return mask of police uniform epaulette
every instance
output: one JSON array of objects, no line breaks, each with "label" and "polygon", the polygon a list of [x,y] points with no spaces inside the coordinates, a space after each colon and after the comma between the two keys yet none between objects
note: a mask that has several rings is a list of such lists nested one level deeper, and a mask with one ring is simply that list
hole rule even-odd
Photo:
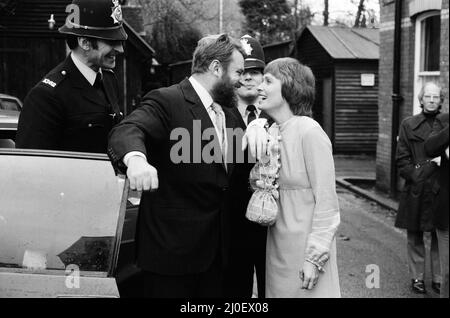
[{"label": "police uniform epaulette", "polygon": [[48,74],[42,79],[41,83],[48,86],[52,88],[54,88],[60,84],[66,77],[67,73],[67,71],[63,70],[58,70],[60,71],[55,71]]}]

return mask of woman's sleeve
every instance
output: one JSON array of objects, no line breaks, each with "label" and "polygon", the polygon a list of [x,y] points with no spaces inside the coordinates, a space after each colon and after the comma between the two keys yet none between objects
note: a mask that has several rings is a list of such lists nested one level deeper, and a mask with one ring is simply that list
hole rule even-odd
[{"label": "woman's sleeve", "polygon": [[328,137],[321,127],[317,126],[309,130],[303,138],[303,148],[306,168],[308,176],[313,192],[315,203],[312,221],[312,229],[308,236],[305,254],[305,260],[310,262],[322,269],[329,258],[329,252],[340,222],[340,216],[338,199],[336,191],[335,172],[331,143]]}]

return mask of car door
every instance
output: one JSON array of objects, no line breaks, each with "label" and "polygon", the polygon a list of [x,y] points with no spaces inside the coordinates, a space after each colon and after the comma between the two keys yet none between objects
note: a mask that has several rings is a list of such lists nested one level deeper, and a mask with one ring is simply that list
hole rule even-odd
[{"label": "car door", "polygon": [[122,176],[117,176],[107,156],[100,154],[92,154],[14,149],[0,149],[0,297],[120,297],[115,276],[117,267],[128,192],[128,181]]}]

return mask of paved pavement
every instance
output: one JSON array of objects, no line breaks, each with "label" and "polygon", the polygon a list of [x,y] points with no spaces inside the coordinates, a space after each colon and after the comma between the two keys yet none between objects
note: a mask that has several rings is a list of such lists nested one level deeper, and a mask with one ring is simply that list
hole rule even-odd
[{"label": "paved pavement", "polygon": [[[406,258],[406,238],[405,231],[394,228],[395,213],[371,201],[361,197],[349,190],[338,186],[338,192],[341,214],[341,223],[337,235],[338,264],[342,297],[347,298],[434,298],[439,296],[431,290],[431,285],[428,264],[426,275],[426,283],[429,291],[427,295],[416,295],[410,289],[410,280]],[[379,288],[374,284],[371,289],[366,286],[366,280],[375,283],[370,274],[375,274],[379,269]],[[429,238],[426,242],[429,253]]]},{"label": "paved pavement", "polygon": [[372,201],[376,202],[380,205],[386,208],[394,211],[398,211],[398,201],[390,197],[385,193],[380,191],[375,188],[376,172],[376,160],[374,156],[361,155],[357,156],[335,155],[334,158],[335,161],[336,177],[337,184],[348,189],[357,194]]},{"label": "paved pavement", "polygon": [[350,178],[354,177],[359,178],[363,178],[371,180],[375,180],[376,176],[376,160],[374,156],[362,155],[355,156],[345,155],[335,155],[334,158],[335,163],[336,177],[339,178],[345,177]]},{"label": "paved pavement", "polygon": [[[342,297],[399,298],[435,298],[439,296],[431,290],[431,286],[429,271],[430,267],[427,263],[426,278],[428,294],[419,296],[411,291],[406,258],[406,236],[405,231],[394,227],[395,218],[398,202],[389,197],[386,193],[380,192],[367,184],[374,184],[376,174],[375,157],[367,156],[348,156],[336,155],[335,160],[336,174],[341,214],[341,225],[337,234],[338,260]],[[379,288],[368,288],[365,280],[371,281],[369,275],[378,269],[380,274]],[[427,253],[429,253],[430,238],[426,236]]]}]

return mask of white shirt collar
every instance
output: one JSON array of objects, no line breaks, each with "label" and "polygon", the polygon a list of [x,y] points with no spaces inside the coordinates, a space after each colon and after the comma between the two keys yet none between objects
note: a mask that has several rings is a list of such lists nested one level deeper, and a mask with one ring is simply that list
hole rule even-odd
[{"label": "white shirt collar", "polygon": [[[86,79],[91,85],[94,85],[97,73],[85,64],[78,58],[77,58],[75,54],[71,53],[70,55],[72,59],[73,62],[80,72]],[[100,67],[99,72],[102,73]]]},{"label": "white shirt collar", "polygon": [[207,110],[212,105],[213,101],[213,99],[209,93],[196,79],[191,76],[190,76],[188,80],[189,80],[200,99],[202,103]]}]

